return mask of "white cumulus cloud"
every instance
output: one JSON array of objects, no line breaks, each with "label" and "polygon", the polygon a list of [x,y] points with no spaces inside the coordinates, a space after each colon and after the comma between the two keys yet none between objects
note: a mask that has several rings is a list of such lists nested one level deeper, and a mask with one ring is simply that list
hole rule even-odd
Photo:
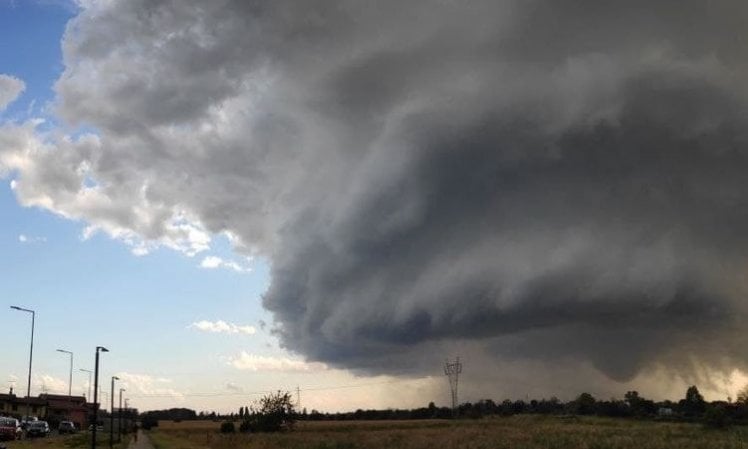
[{"label": "white cumulus cloud", "polygon": [[129,395],[134,396],[142,395],[145,396],[163,396],[175,398],[183,398],[185,394],[175,389],[167,386],[172,383],[171,379],[142,374],[124,372],[116,375],[120,378],[121,386],[127,390]]},{"label": "white cumulus cloud", "polygon": [[223,259],[217,256],[207,256],[201,261],[200,266],[202,268],[209,269],[213,269],[222,268],[232,270],[236,272],[247,272],[251,271],[251,267],[242,265],[234,261],[228,260]]},{"label": "white cumulus cloud", "polygon": [[25,89],[25,83],[21,80],[15,77],[3,74],[0,74],[0,111],[4,110],[7,106],[17,98]]},{"label": "white cumulus cloud", "polygon": [[240,334],[251,335],[256,334],[256,328],[249,325],[239,325],[221,320],[213,321],[202,320],[197,322],[192,323],[189,327],[205,332],[216,333]]},{"label": "white cumulus cloud", "polygon": [[42,374],[34,377],[34,382],[41,392],[44,392],[54,394],[66,394],[68,391],[68,385],[67,381],[60,379],[48,374]]},{"label": "white cumulus cloud", "polygon": [[18,237],[18,241],[21,243],[43,243],[47,241],[46,237],[36,236],[31,236],[24,234],[20,234]]},{"label": "white cumulus cloud", "polygon": [[228,364],[236,369],[257,372],[309,372],[322,371],[327,369],[326,365],[322,363],[312,362],[307,362],[286,357],[276,357],[251,354],[243,351],[237,356],[229,358]]}]

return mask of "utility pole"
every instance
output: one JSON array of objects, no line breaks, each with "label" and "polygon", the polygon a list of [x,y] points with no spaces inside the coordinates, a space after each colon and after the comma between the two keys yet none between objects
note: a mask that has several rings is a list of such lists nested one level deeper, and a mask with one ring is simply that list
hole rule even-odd
[{"label": "utility pole", "polygon": [[297,399],[296,404],[297,408],[297,412],[300,412],[301,408],[300,391],[299,385],[298,387],[297,385],[296,392]]},{"label": "utility pole", "polygon": [[462,371],[462,364],[459,359],[459,357],[457,357],[454,362],[450,362],[449,360],[445,361],[444,372],[448,377],[451,393],[453,417],[457,417],[458,397],[458,385],[459,375]]},{"label": "utility pole", "polygon": [[92,399],[91,393],[92,385],[91,377],[93,373],[93,371],[86,369],[79,369],[79,371],[88,373],[88,391],[87,402],[90,402]]},{"label": "utility pole", "polygon": [[124,405],[126,413],[127,427],[128,428],[127,433],[131,432],[133,427],[133,417],[131,413],[130,414],[129,402],[129,398],[125,398],[124,401]]},{"label": "utility pole", "polygon": [[111,401],[110,408],[110,432],[109,445],[110,449],[113,448],[114,442],[114,403],[115,387],[114,389],[115,384],[115,380],[119,380],[118,376],[111,376],[111,392],[110,397]]},{"label": "utility pole", "polygon": [[119,391],[119,399],[118,420],[118,443],[121,442],[122,430],[122,399],[123,401],[122,394],[125,390],[126,391],[124,388],[120,388]]},{"label": "utility pole", "polygon": [[69,393],[68,391],[69,401],[73,400],[72,399],[72,382],[73,360],[74,356],[73,352],[66,350],[62,349],[58,349],[55,351],[62,353],[68,354],[70,357],[69,383]]},{"label": "utility pole", "polygon": [[28,375],[26,409],[26,419],[28,422],[30,411],[30,403],[31,395],[30,397],[31,379],[32,368],[33,352],[34,331],[35,321],[35,311],[33,310],[23,308],[16,306],[9,306],[14,310],[31,313],[32,317],[31,330],[31,340],[30,347],[29,366]]},{"label": "utility pole", "polygon": [[100,352],[110,352],[107,348],[100,346],[96,347],[94,378],[94,390],[93,419],[92,434],[91,449],[96,449],[97,441],[98,413],[99,404],[98,403],[98,389],[99,367],[99,358]]}]

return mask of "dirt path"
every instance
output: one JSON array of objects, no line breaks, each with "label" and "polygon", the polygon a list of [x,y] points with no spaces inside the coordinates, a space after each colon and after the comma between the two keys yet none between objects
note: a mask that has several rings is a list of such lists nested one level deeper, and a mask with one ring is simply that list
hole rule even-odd
[{"label": "dirt path", "polygon": [[154,449],[154,447],[145,433],[138,429],[137,434],[137,438],[132,440],[128,448],[129,449]]}]

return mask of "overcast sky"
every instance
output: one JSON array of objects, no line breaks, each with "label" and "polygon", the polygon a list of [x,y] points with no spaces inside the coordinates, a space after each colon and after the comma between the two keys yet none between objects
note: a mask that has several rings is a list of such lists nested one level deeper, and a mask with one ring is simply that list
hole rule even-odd
[{"label": "overcast sky", "polygon": [[[464,399],[593,394],[608,398],[634,388],[655,397],[677,397],[693,382],[713,397],[734,396],[748,373],[745,232],[748,225],[747,4],[741,0],[600,1],[594,0],[356,1],[18,1],[0,0],[0,230],[2,301],[39,310],[35,391],[65,389],[66,362],[56,345],[81,353],[75,368],[90,368],[95,345],[112,346],[105,358],[104,376],[119,374],[142,409],[178,404],[228,410],[252,401],[254,391],[302,386],[307,407],[325,409],[426,405],[449,400],[441,366],[447,357],[461,356],[465,362]],[[6,308],[0,321],[13,340],[0,372],[24,389],[28,317]],[[77,371],[75,388],[83,392],[87,378]]]}]

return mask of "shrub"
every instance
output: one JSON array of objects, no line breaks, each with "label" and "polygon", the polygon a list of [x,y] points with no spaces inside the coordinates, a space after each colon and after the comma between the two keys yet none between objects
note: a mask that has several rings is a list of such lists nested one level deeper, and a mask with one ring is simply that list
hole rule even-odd
[{"label": "shrub", "polygon": [[239,427],[239,431],[243,433],[252,431],[251,425],[250,421],[246,420],[241,422]]},{"label": "shrub", "polygon": [[703,423],[706,427],[716,429],[724,429],[728,427],[730,423],[729,418],[726,411],[723,407],[717,406],[710,406],[704,414],[703,419]]},{"label": "shrub", "polygon": [[150,415],[145,415],[147,416],[142,417],[141,422],[142,428],[145,430],[149,430],[154,427],[158,427],[158,420],[154,417]]},{"label": "shrub", "polygon": [[220,432],[224,434],[233,433],[235,432],[235,426],[233,422],[225,422],[223,423],[222,423],[220,428]]}]

